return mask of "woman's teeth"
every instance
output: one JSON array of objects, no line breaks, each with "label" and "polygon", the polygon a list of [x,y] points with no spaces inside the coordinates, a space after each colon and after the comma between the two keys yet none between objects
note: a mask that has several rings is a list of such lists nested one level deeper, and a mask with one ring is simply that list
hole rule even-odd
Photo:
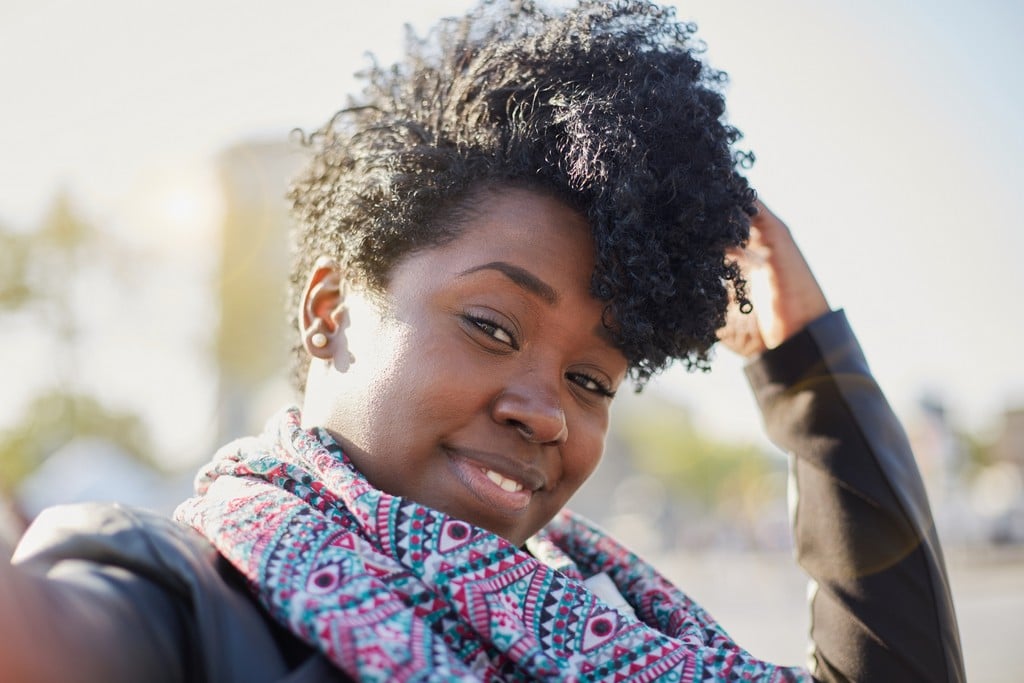
[{"label": "woman's teeth", "polygon": [[484,469],[485,474],[491,481],[504,490],[508,492],[518,492],[524,489],[522,484],[516,481],[504,477],[496,472],[490,470]]}]

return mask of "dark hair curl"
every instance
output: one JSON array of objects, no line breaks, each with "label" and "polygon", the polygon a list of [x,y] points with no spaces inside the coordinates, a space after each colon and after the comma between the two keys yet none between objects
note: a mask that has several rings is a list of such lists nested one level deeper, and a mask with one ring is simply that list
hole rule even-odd
[{"label": "dark hair curl", "polygon": [[717,330],[724,325],[730,287],[745,308],[749,306],[738,266],[724,255],[727,248],[746,243],[756,195],[737,169],[752,162],[752,155],[732,150],[741,133],[724,121],[723,73],[702,63],[695,25],[677,22],[673,10],[639,0],[581,0],[569,9],[547,10],[531,2],[484,0],[464,17],[444,19],[423,38],[408,31],[405,60],[386,68],[375,62],[361,75],[366,87],[324,126],[304,140],[314,149],[314,158],[289,191],[299,231],[293,284],[298,292],[318,255],[330,255],[371,288],[383,288],[396,261],[416,250],[437,246],[457,236],[460,216],[482,189],[515,184],[551,192],[582,212],[591,224],[596,258],[591,291],[604,302],[638,388],[677,357],[690,369],[707,369]]}]

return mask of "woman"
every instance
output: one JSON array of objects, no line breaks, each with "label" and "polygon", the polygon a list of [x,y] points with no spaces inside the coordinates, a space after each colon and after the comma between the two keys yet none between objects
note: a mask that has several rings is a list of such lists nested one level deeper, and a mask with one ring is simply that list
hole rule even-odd
[{"label": "woman", "polygon": [[[735,167],[749,158],[732,151],[739,133],[724,124],[719,75],[694,58],[690,26],[676,24],[670,11],[639,3],[584,2],[554,14],[525,4],[486,3],[463,19],[444,22],[426,41],[411,41],[405,62],[369,73],[365,92],[311,139],[315,158],[291,192],[300,227],[294,291],[304,403],[271,419],[264,434],[225,446],[199,476],[196,497],[179,507],[176,523],[137,511],[95,505],[49,512],[27,534],[0,584],[4,665],[16,680],[272,681],[358,680],[803,680],[962,680],[959,646],[942,560],[922,488],[901,431],[871,378],[842,314],[832,312],[785,226],[760,204]],[[703,369],[717,337],[754,360],[748,371],[774,439],[796,455],[796,541],[801,563],[815,579],[812,672],[763,663],[745,652],[697,605],[615,541],[562,508],[600,461],[613,396],[631,379],[638,387],[673,359]],[[765,271],[753,314],[741,264]],[[726,326],[730,298],[738,303]]]}]

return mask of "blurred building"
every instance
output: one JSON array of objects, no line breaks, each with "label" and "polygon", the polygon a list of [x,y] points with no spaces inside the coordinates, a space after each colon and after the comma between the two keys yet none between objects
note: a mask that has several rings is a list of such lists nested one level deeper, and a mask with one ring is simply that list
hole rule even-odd
[{"label": "blurred building", "polygon": [[1010,463],[1024,469],[1024,407],[1007,410],[1003,416],[1003,424],[1002,429],[993,446],[992,454],[995,461]]},{"label": "blurred building", "polygon": [[290,221],[285,195],[289,181],[304,160],[304,153],[298,145],[287,143],[246,142],[226,149],[217,160],[225,207],[217,288],[220,310],[220,323],[215,343],[218,368],[218,444],[258,430],[271,413],[291,398],[287,390],[291,338],[286,323],[286,287],[290,263],[289,233]]},{"label": "blurred building", "polygon": [[976,508],[986,524],[986,540],[999,544],[1024,544],[1024,408],[1015,408],[1004,411],[1001,428],[990,446],[991,461],[974,480],[972,487],[972,498]]},{"label": "blurred building", "polygon": [[942,517],[942,507],[951,501],[962,487],[960,472],[966,456],[965,444],[952,423],[944,401],[935,395],[927,394],[919,398],[914,410],[904,418],[907,434],[933,509],[938,517]]}]

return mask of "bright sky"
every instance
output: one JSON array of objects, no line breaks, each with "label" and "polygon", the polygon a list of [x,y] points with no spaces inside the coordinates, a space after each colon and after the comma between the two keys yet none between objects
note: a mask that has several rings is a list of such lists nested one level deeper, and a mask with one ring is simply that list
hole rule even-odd
[{"label": "bright sky", "polygon": [[[813,1],[701,0],[685,4],[680,14],[699,23],[711,63],[731,73],[730,112],[759,159],[749,176],[767,203],[791,225],[834,306],[845,306],[881,384],[902,411],[924,390],[945,398],[954,417],[972,429],[990,429],[1005,406],[1024,405],[1024,365],[1018,356],[1024,324],[1016,309],[1024,283],[1022,231],[1006,215],[1024,187],[1024,74],[1019,37],[1024,31],[1024,8],[1012,2]],[[206,448],[214,389],[195,351],[213,324],[202,289],[210,275],[217,202],[211,191],[211,161],[226,145],[249,138],[282,139],[293,126],[316,127],[341,105],[367,49],[387,60],[395,55],[405,20],[423,28],[436,16],[460,12],[466,0],[349,2],[318,0],[254,4],[240,1],[4,0],[0,14],[0,221],[9,226],[32,226],[59,187],[68,188],[92,221],[134,236],[131,269],[148,301],[142,310],[121,305],[117,293],[99,284],[83,295],[83,304],[107,306],[110,330],[83,354],[82,382],[150,416],[161,448],[187,459]],[[736,435],[752,435],[758,424],[736,360],[724,353],[710,377],[671,373],[658,384],[689,403],[708,426]],[[0,425],[15,417],[18,395],[49,372],[56,349],[19,350],[30,327],[0,333]]]}]

